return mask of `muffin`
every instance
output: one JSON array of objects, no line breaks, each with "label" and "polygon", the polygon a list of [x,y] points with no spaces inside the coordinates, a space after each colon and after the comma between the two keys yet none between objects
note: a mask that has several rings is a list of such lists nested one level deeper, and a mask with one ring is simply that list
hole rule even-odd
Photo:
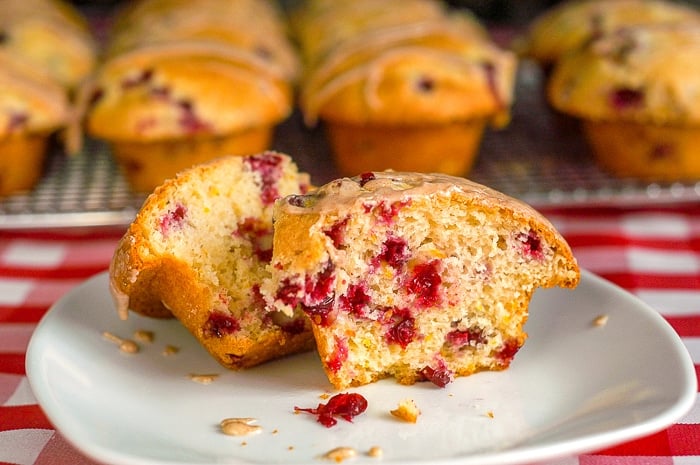
[{"label": "muffin", "polygon": [[586,46],[562,59],[554,69],[548,89],[549,100],[556,109],[581,121],[583,133],[589,141],[595,161],[604,169],[616,176],[638,178],[650,181],[700,180],[700,160],[697,150],[700,134],[700,63],[700,24],[692,23],[683,25],[647,25],[621,29],[592,41]]},{"label": "muffin", "polygon": [[368,171],[389,169],[462,175],[469,171],[475,159],[484,130],[489,123],[499,126],[507,124],[512,101],[516,61],[513,54],[497,47],[474,18],[466,13],[451,13],[440,3],[427,0],[373,2],[368,0],[352,2],[312,1],[303,4],[295,13],[293,23],[306,65],[306,72],[301,84],[300,106],[306,122],[310,127],[320,121],[326,130],[338,170],[346,176]]},{"label": "muffin", "polygon": [[483,370],[504,370],[527,339],[524,330],[531,296],[537,287],[575,287],[579,280],[579,268],[568,244],[546,219],[530,207],[510,197],[460,177],[389,171],[366,173],[358,177],[335,180],[306,195],[294,195],[278,201],[273,213],[275,227],[270,277],[265,279],[261,291],[270,308],[292,315],[303,309],[312,323],[317,346],[326,374],[336,390],[361,385],[392,376],[405,385],[426,380],[443,387],[457,376],[464,376]]},{"label": "muffin", "polygon": [[276,125],[288,117],[293,105],[292,89],[298,68],[296,57],[283,31],[277,11],[269,3],[256,1],[201,0],[190,2],[171,0],[144,0],[123,11],[110,38],[106,58],[83,94],[86,131],[94,137],[107,142],[132,189],[136,191],[150,192],[165,179],[188,167],[225,154],[246,155],[261,152],[270,146]]},{"label": "muffin", "polygon": [[593,39],[623,27],[650,24],[676,24],[691,21],[700,21],[700,13],[693,7],[687,4],[661,0],[568,0],[546,11],[534,20],[526,35],[517,46],[523,55],[535,60],[548,70],[565,54],[584,45]]},{"label": "muffin", "polygon": [[36,67],[51,76],[60,84],[72,91],[89,75],[95,64],[97,51],[95,42],[85,19],[78,10],[73,7],[71,3],[58,0],[3,0],[0,18],[0,48],[21,56]]},{"label": "muffin", "polygon": [[229,156],[198,165],[163,183],[147,199],[118,245],[110,265],[110,289],[121,317],[126,318],[130,310],[149,317],[161,318],[176,317],[222,366],[233,369],[245,368],[292,353],[312,349],[314,344],[309,324],[301,311],[292,312],[289,316],[267,311],[259,291],[260,282],[269,274],[266,267],[271,255],[273,202],[281,196],[306,192],[309,186],[308,175],[299,172],[289,157],[274,151],[248,156]]},{"label": "muffin", "polygon": [[34,187],[41,177],[51,135],[64,126],[69,118],[69,104],[66,89],[58,83],[49,75],[28,60],[0,48],[0,154],[0,197],[29,190]]}]

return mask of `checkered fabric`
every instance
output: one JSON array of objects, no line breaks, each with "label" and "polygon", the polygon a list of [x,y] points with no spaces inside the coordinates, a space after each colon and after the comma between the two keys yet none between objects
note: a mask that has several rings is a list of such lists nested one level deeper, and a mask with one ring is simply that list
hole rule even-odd
[{"label": "checkered fabric", "polygon": [[[87,278],[106,269],[121,231],[28,232],[0,232],[0,465],[94,464],[74,449],[53,428],[36,402],[25,376],[25,351],[35,326],[50,306],[70,289]],[[700,376],[700,204],[691,204],[673,208],[544,210],[546,214],[569,241],[581,266],[629,290],[660,312],[680,335],[695,364],[696,373]],[[610,448],[579,456],[552,461],[548,465],[633,465],[700,464],[700,401],[687,415],[663,431]]]}]

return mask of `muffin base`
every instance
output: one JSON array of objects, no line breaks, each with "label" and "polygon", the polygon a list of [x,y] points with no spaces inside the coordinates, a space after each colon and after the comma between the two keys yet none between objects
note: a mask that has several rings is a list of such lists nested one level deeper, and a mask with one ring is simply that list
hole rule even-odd
[{"label": "muffin base", "polygon": [[46,135],[31,135],[10,137],[0,141],[0,188],[0,196],[5,196],[30,190],[37,184],[43,173],[49,139]]},{"label": "muffin base", "polygon": [[700,157],[698,152],[700,145],[700,128],[673,126],[658,126],[627,122],[596,122],[584,121],[582,125],[584,133],[592,149],[595,161],[604,170],[617,177],[632,177],[650,181],[666,181],[695,180],[700,179]]},{"label": "muffin base", "polygon": [[342,175],[351,176],[370,171],[380,171],[390,169],[398,171],[433,172],[460,176],[468,173],[473,165],[485,128],[485,120],[426,126],[381,126],[357,125],[328,121],[324,123],[337,167]]},{"label": "muffin base", "polygon": [[231,135],[212,137],[204,137],[161,140],[149,142],[115,141],[110,144],[114,156],[128,184],[133,191],[147,193],[152,191],[167,179],[173,177],[182,170],[224,155],[248,155],[261,152],[269,148],[273,133],[273,127],[251,129]]}]

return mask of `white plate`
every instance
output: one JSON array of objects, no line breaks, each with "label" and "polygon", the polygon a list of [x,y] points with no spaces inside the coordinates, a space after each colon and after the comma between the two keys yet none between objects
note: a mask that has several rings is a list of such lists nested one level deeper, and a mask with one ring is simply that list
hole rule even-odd
[{"label": "white plate", "polygon": [[[229,372],[218,365],[177,322],[148,319],[133,315],[125,322],[119,320],[108,292],[106,273],[95,276],[57,302],[38,325],[27,352],[27,374],[38,401],[55,427],[76,447],[91,458],[111,464],[224,464],[319,463],[319,456],[341,445],[359,451],[352,463],[379,463],[365,453],[375,444],[383,449],[382,463],[411,463],[510,464],[543,460],[598,449],[663,429],[685,414],[693,404],[697,391],[693,363],[678,336],[660,315],[633,296],[586,271],[577,290],[539,290],[531,303],[527,342],[507,371],[462,377],[441,390],[427,382],[404,387],[389,379],[353,390],[367,398],[370,407],[352,423],[340,420],[334,428],[324,428],[310,414],[293,414],[294,406],[313,407],[323,401],[319,396],[331,389],[314,353],[295,356],[242,372]],[[104,330],[128,338],[139,328],[154,331],[156,339],[134,355],[126,355],[101,336]],[[255,417],[263,433],[243,438],[224,435],[218,429],[219,421],[228,417]],[[404,398],[413,398],[422,412],[416,424],[401,422],[388,413]],[[222,376],[207,386],[190,380],[189,374],[218,373]],[[164,356],[162,350],[169,343],[182,348],[176,355]],[[591,322],[600,314],[609,315],[607,325],[595,327]]]}]

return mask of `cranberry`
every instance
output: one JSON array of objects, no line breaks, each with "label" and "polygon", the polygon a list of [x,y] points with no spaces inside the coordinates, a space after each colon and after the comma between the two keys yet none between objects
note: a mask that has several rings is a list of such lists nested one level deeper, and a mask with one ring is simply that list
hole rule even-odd
[{"label": "cranberry", "polygon": [[338,423],[334,416],[339,416],[350,423],[354,417],[363,413],[366,409],[368,405],[367,401],[362,395],[355,393],[342,393],[337,394],[330,398],[326,404],[321,403],[315,408],[306,408],[294,407],[295,412],[306,412],[317,416],[317,421],[327,427],[331,427]]},{"label": "cranberry", "polygon": [[428,76],[421,76],[416,82],[416,89],[422,93],[429,93],[433,91],[436,85],[435,80]]},{"label": "cranberry", "polygon": [[397,237],[388,237],[383,243],[380,253],[376,258],[375,266],[378,265],[378,261],[383,261],[395,269],[399,269],[407,262],[409,257],[408,244],[403,238]]},{"label": "cranberry", "polygon": [[189,134],[205,132],[209,131],[211,127],[209,123],[202,121],[196,114],[192,102],[188,100],[181,100],[175,103],[180,108],[181,112],[180,118],[178,122],[183,129]]},{"label": "cranberry", "polygon": [[271,240],[272,232],[271,228],[256,218],[252,217],[248,217],[238,224],[235,234],[240,237],[247,239],[252,245],[254,254],[262,263],[270,263],[272,256]]},{"label": "cranberry", "polygon": [[365,172],[360,175],[359,179],[359,183],[361,187],[363,187],[369,182],[377,178],[373,172]]},{"label": "cranberry", "polygon": [[427,366],[420,370],[420,375],[437,386],[444,388],[448,384],[453,381],[453,373],[446,365],[443,360],[439,360],[438,367],[435,368]]},{"label": "cranberry", "polygon": [[625,110],[636,109],[644,105],[644,94],[642,90],[627,88],[620,88],[612,91],[609,96],[609,104],[615,109],[620,111]]},{"label": "cranberry", "polygon": [[522,243],[522,250],[523,254],[532,258],[537,259],[542,259],[544,255],[542,247],[542,242],[539,236],[534,231],[530,230],[527,234],[525,233],[521,233],[517,236],[517,240]]},{"label": "cranberry", "polygon": [[429,262],[416,265],[412,271],[412,275],[407,285],[407,290],[411,293],[416,295],[416,302],[423,307],[433,306],[440,301],[440,295],[439,291],[442,280],[438,271],[439,261],[434,260]]},{"label": "cranberry", "polygon": [[666,143],[660,143],[652,147],[649,157],[649,159],[653,161],[660,160],[668,159],[673,157],[675,150],[674,146],[670,144]]},{"label": "cranberry", "polygon": [[409,309],[397,309],[393,308],[388,310],[385,314],[389,315],[387,323],[391,325],[385,335],[386,341],[391,344],[397,344],[404,349],[406,348],[408,344],[414,340],[416,335],[415,320],[411,315]]},{"label": "cranberry", "polygon": [[385,224],[389,225],[393,224],[395,218],[400,210],[410,204],[410,200],[395,201],[388,205],[385,201],[380,201],[377,205],[367,204],[363,206],[366,213],[372,212],[377,215],[378,219]]},{"label": "cranberry", "polygon": [[281,169],[282,158],[277,154],[271,152],[267,152],[262,154],[246,157],[245,160],[251,170],[259,173],[261,178],[261,198],[264,205],[271,205],[280,195],[277,186],[277,184],[282,174]]},{"label": "cranberry", "polygon": [[483,332],[480,328],[469,328],[465,330],[453,330],[446,335],[446,342],[453,347],[460,348],[472,343],[477,344],[483,344],[487,342],[487,340]]},{"label": "cranberry", "polygon": [[323,231],[332,241],[335,248],[337,249],[341,249],[344,242],[345,230],[350,217],[347,217],[342,220],[335,223],[329,228]]},{"label": "cranberry", "polygon": [[482,68],[486,77],[486,80],[489,91],[499,106],[504,106],[504,103],[501,98],[497,83],[496,76],[496,68],[493,63],[487,62],[483,62],[481,65]]},{"label": "cranberry", "polygon": [[302,318],[296,318],[289,321],[279,325],[283,331],[292,335],[296,335],[304,333],[307,329],[306,323],[306,319]]},{"label": "cranberry", "polygon": [[323,266],[314,279],[312,279],[308,275],[305,282],[305,290],[306,294],[305,303],[312,305],[315,302],[320,302],[326,300],[333,287],[335,275],[334,276],[335,267],[331,261],[327,261]]},{"label": "cranberry", "polygon": [[241,329],[238,321],[232,316],[219,311],[214,311],[209,316],[204,326],[204,334],[208,337],[215,337],[220,338],[225,335],[234,333]]},{"label": "cranberry", "polygon": [[123,89],[127,89],[139,86],[148,83],[152,78],[154,73],[153,69],[144,69],[139,73],[133,76],[130,76],[126,78],[121,82],[121,86]]},{"label": "cranberry", "polygon": [[302,290],[301,285],[291,282],[290,278],[285,278],[281,283],[276,292],[275,298],[283,303],[292,307],[294,307],[299,303],[301,299],[300,294]]},{"label": "cranberry", "polygon": [[307,197],[303,195],[291,195],[287,197],[287,203],[293,206],[304,208],[306,207],[306,203]]},{"label": "cranberry", "polygon": [[326,363],[328,367],[333,373],[337,373],[340,369],[348,357],[348,346],[346,341],[335,336],[335,348],[330,359]]},{"label": "cranberry", "polygon": [[496,353],[496,357],[505,364],[507,364],[513,359],[520,348],[520,345],[518,341],[514,339],[506,341],[501,349]]},{"label": "cranberry", "polygon": [[91,108],[95,106],[104,96],[105,92],[103,88],[98,87],[94,89],[93,89],[87,101],[88,108]]},{"label": "cranberry", "polygon": [[182,224],[186,215],[187,210],[185,206],[179,203],[175,207],[170,210],[161,218],[159,226],[162,234],[164,235],[168,234],[173,227],[181,227]]},{"label": "cranberry", "polygon": [[367,311],[371,300],[367,292],[366,286],[361,284],[351,284],[348,288],[346,293],[339,298],[339,305],[341,309],[354,315],[359,317],[363,317],[367,316]]},{"label": "cranberry", "polygon": [[29,119],[28,114],[21,112],[16,112],[11,114],[9,120],[7,124],[7,131],[9,132],[18,131],[25,127]]},{"label": "cranberry", "polygon": [[331,313],[333,309],[334,295],[329,295],[322,301],[312,304],[302,304],[302,308],[313,321],[315,323],[322,326],[328,326],[335,320]]}]

